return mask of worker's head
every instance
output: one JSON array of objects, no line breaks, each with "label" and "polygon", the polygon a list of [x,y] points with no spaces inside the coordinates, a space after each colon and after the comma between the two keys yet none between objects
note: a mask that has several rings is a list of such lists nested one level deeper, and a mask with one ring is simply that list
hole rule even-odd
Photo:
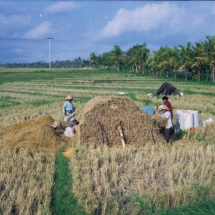
[{"label": "worker's head", "polygon": [[74,98],[70,95],[67,95],[66,97],[66,101],[72,101],[73,99]]},{"label": "worker's head", "polygon": [[62,127],[62,125],[60,121],[56,120],[55,120],[51,126],[56,130],[58,127]]},{"label": "worker's head", "polygon": [[169,111],[169,108],[165,105],[163,105],[160,110],[160,112],[164,112]]},{"label": "worker's head", "polygon": [[167,96],[163,96],[162,99],[164,101],[168,100],[168,97]]}]

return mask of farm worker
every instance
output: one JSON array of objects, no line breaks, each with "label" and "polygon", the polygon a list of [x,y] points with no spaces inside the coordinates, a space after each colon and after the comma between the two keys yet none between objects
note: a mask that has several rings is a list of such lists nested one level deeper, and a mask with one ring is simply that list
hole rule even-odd
[{"label": "farm worker", "polygon": [[149,106],[144,106],[142,109],[143,112],[147,114],[154,115],[155,113],[155,111],[153,107]]},{"label": "farm worker", "polygon": [[65,136],[72,137],[77,131],[79,122],[75,119],[73,120],[69,120],[66,126],[67,126],[64,132]]},{"label": "farm worker", "polygon": [[65,117],[64,116],[64,121],[67,123],[70,119],[75,117],[75,108],[72,102],[73,101],[73,97],[71,95],[67,95],[69,96],[66,96],[66,100],[63,106],[62,111],[63,112]]},{"label": "farm worker", "polygon": [[171,112],[171,120],[173,120],[173,111],[171,103],[168,101],[168,97],[167,96],[163,96],[162,98],[163,102],[163,105],[167,106],[169,109],[170,114]]},{"label": "farm worker", "polygon": [[158,108],[156,105],[156,113],[158,113],[162,115],[164,113],[160,110],[162,110],[162,107],[165,105],[160,105]]},{"label": "farm worker", "polygon": [[58,127],[62,128],[62,125],[60,121],[56,120],[55,120],[51,126],[56,130]]},{"label": "farm worker", "polygon": [[159,110],[163,112],[162,116],[167,119],[167,124],[164,130],[164,135],[167,143],[169,142],[170,134],[172,127],[172,123],[170,110],[166,105],[162,105],[164,106]]},{"label": "farm worker", "polygon": [[[162,98],[163,104],[164,105],[168,107],[169,109],[170,114],[171,112],[171,120],[173,120],[173,111],[171,103],[169,101],[167,96],[163,96]],[[158,110],[158,106],[156,106],[156,110]]]}]

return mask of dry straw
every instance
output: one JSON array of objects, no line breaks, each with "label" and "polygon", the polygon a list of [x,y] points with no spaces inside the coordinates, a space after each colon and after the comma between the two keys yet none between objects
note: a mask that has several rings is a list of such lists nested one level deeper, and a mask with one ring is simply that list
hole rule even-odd
[{"label": "dry straw", "polygon": [[64,157],[69,159],[71,156],[75,154],[76,150],[76,148],[70,148],[72,147],[65,149],[62,151],[62,154]]},{"label": "dry straw", "polygon": [[55,119],[48,115],[44,115],[35,120],[29,120],[12,125],[4,128],[0,130],[0,137],[1,135],[0,144],[0,148],[24,148],[28,149],[32,151],[44,151],[55,150],[62,146],[70,145],[70,141],[71,139],[63,135],[63,129],[55,130],[51,125]]},{"label": "dry straw", "polygon": [[[151,204],[151,198],[159,204],[168,208],[178,205],[185,205],[191,201],[196,202],[201,201],[201,197],[209,198],[214,196],[215,186],[214,180],[215,168],[215,162],[214,157],[215,149],[215,145],[209,145],[205,147],[201,146],[197,143],[189,144],[183,146],[178,142],[171,146],[165,144],[155,145],[147,144],[146,146],[138,148],[131,146],[126,147],[123,151],[119,148],[107,147],[99,147],[89,146],[91,147],[80,146],[79,150],[76,156],[72,157],[70,166],[73,171],[73,192],[78,201],[84,208],[87,214],[97,214],[96,212],[100,211],[100,214],[106,214],[108,208],[120,207],[123,199],[128,193],[134,192],[142,197],[146,196],[150,197],[146,203]],[[134,215],[139,214],[134,207],[130,214]],[[126,214],[121,211],[116,211],[110,214]],[[111,199],[112,197],[114,201],[106,201]],[[114,197],[121,197],[118,199],[114,199]]]},{"label": "dry straw", "polygon": [[122,131],[125,144],[128,144],[138,146],[143,146],[147,142],[164,142],[164,138],[159,131],[159,127],[152,119],[150,115],[143,113],[135,103],[131,100],[127,98],[117,97],[113,96],[111,97],[96,97],[90,100],[85,107],[83,115],[80,124],[80,142],[86,144],[86,145],[94,143],[98,145],[102,145],[105,144],[109,146],[113,146],[121,145],[122,137],[118,129],[120,125],[120,130]]}]

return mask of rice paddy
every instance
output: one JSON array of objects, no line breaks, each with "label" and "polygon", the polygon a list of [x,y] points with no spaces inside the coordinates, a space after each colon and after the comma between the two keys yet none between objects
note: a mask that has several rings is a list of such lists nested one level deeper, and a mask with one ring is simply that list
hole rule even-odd
[{"label": "rice paddy", "polygon": [[[88,148],[77,142],[70,144],[78,149],[78,153],[68,161],[69,165],[65,171],[72,171],[64,177],[70,177],[73,186],[69,187],[71,194],[86,214],[171,214],[171,210],[176,214],[188,214],[185,208],[192,204],[192,210],[199,214],[196,210],[195,204],[203,211],[203,206],[207,208],[208,214],[212,214],[215,190],[214,154],[215,126],[211,125],[196,128],[195,134],[184,132],[181,139],[169,145],[162,144],[158,145],[148,144],[144,147],[136,148],[132,146],[127,146],[124,151],[120,148],[96,147],[92,146]],[[205,82],[197,82],[146,76],[132,73],[101,70],[63,69],[42,70],[28,69],[23,70],[7,69],[0,69],[0,129],[25,121],[37,119],[42,116],[49,115],[54,119],[63,120],[63,115],[61,109],[67,94],[73,94],[77,120],[81,118],[86,103],[91,99],[97,96],[118,96],[131,98],[139,108],[147,104],[154,106],[162,103],[161,97],[154,94],[164,81],[174,85],[185,96],[177,97],[170,97],[175,116],[177,109],[197,110],[200,122],[209,118],[215,119],[215,85]],[[55,152],[40,152],[33,154],[24,150],[4,149],[0,154],[1,165],[0,202],[0,213],[4,215],[9,214],[53,214],[52,190],[55,182],[56,162]],[[205,206],[204,200],[208,200],[212,209]],[[58,208],[54,208],[55,214],[59,214]],[[148,92],[153,94],[151,98],[147,97]],[[71,212],[67,214],[75,214]]]}]

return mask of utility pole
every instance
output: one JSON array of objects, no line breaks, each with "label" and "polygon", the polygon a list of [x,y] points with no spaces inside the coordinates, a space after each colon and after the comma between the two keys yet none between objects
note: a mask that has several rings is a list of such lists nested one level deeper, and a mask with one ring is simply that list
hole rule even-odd
[{"label": "utility pole", "polygon": [[49,41],[49,71],[51,68],[51,58],[50,54],[51,48],[51,40],[55,38],[51,37],[47,37],[49,38],[45,38]]}]

